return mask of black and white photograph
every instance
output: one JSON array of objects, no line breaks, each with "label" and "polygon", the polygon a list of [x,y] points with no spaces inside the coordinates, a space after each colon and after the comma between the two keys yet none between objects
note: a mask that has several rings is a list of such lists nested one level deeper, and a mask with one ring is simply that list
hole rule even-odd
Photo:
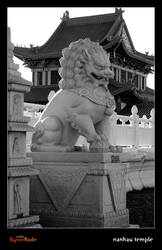
[{"label": "black and white photograph", "polygon": [[[7,7],[7,96],[8,138],[7,142],[8,152],[7,183],[7,228],[12,230],[13,234],[9,238],[10,244],[33,243],[38,240],[34,235],[29,237],[21,233],[22,228],[26,230],[55,231],[61,229],[71,230],[82,229],[88,230],[95,229],[110,229],[114,231],[121,228],[122,236],[112,238],[112,243],[125,242],[131,242],[148,245],[154,240],[147,232],[145,237],[139,237],[140,230],[155,229],[155,58],[155,7]],[[133,230],[139,232],[137,236],[127,237],[124,233]]]}]

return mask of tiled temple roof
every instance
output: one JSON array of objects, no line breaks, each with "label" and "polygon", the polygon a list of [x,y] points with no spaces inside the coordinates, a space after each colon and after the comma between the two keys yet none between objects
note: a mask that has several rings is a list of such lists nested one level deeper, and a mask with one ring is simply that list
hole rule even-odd
[{"label": "tiled temple roof", "polygon": [[48,58],[56,58],[61,57],[62,49],[69,46],[70,43],[77,40],[81,38],[89,38],[93,41],[97,41],[101,44],[106,41],[105,49],[110,47],[116,44],[121,40],[121,36],[122,28],[124,27],[127,33],[133,52],[130,52],[124,47],[125,50],[128,55],[138,60],[141,60],[149,64],[154,65],[153,61],[155,57],[146,55],[136,51],[135,49],[125,22],[122,16],[122,10],[118,9],[113,13],[100,15],[88,16],[73,18],[66,18],[66,20],[62,20],[57,28],[52,35],[45,44],[39,47],[26,48],[18,47],[14,47],[14,55],[20,59],[27,59],[36,60]]},{"label": "tiled temple roof", "polygon": [[62,21],[49,39],[43,46],[30,48],[25,48],[15,47],[14,52],[15,56],[19,57],[20,58],[24,56],[25,57],[33,59],[43,58],[60,57],[62,49],[68,46],[69,46],[70,42],[75,41],[81,38],[85,38],[89,37],[92,41],[99,41],[103,39],[106,35],[112,26],[116,19],[117,19],[118,15],[113,13],[114,14],[110,14],[91,16],[86,17],[70,18],[66,21],[62,20]]},{"label": "tiled temple roof", "polygon": [[[75,41],[81,38],[89,38],[93,41],[98,41],[102,45],[105,50],[108,50],[119,45],[120,44],[125,54],[132,59],[140,61],[152,66],[154,65],[154,56],[150,56],[139,52],[135,50],[135,49],[125,22],[122,16],[122,11],[119,9],[114,13],[99,15],[81,17],[71,18],[62,19],[62,20],[57,28],[45,44],[39,47],[26,48],[18,47],[14,47],[14,55],[22,60],[26,59],[33,60],[39,60],[51,58],[51,59],[60,58],[62,54],[62,49],[69,46],[70,42]],[[113,95],[120,95],[129,100],[132,98],[132,102],[143,103],[151,100],[151,106],[154,99],[154,90],[152,90],[147,87],[144,92],[135,90],[135,88],[130,84],[123,84],[110,79],[109,87],[110,91]],[[31,88],[31,92],[25,94],[25,102],[45,104],[48,102],[48,95],[51,90],[58,90],[58,85],[52,85],[50,86],[39,86]],[[128,50],[122,38],[122,32],[123,26],[127,34],[132,50]]]}]

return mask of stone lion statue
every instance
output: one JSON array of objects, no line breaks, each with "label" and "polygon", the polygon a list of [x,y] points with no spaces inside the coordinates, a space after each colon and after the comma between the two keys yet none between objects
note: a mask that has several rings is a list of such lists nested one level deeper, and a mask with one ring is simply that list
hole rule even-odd
[{"label": "stone lion statue", "polygon": [[46,106],[39,120],[35,125],[35,130],[32,137],[31,151],[76,151],[76,146],[75,145],[80,135],[85,136],[90,145],[89,149],[93,152],[100,151],[113,152],[117,151],[117,147],[110,145],[106,133],[107,119],[111,116],[115,109],[115,102],[114,98],[110,93],[108,89],[109,78],[115,76],[110,68],[111,66],[109,56],[103,48],[98,43],[94,42],[87,38],[88,39],[81,39],[70,44],[68,48],[63,49],[62,54],[63,56],[60,60],[61,68],[58,70],[61,77],[59,84],[60,90],[54,95]]}]

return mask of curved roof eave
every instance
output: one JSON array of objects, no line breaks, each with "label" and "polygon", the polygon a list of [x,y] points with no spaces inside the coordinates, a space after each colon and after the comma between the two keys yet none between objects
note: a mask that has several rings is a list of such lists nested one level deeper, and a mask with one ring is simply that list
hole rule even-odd
[{"label": "curved roof eave", "polygon": [[128,29],[126,24],[124,20],[124,27],[128,37],[130,43],[133,50],[134,52],[135,50],[135,48],[132,40]]},{"label": "curved roof eave", "polygon": [[142,61],[153,66],[154,66],[154,62],[151,60],[149,60],[139,55],[135,54],[134,54],[129,51],[128,50],[125,45],[123,41],[121,43],[123,47],[123,48],[127,55],[137,60]]},{"label": "curved roof eave", "polygon": [[119,19],[121,18],[120,14],[117,14],[117,17],[112,26],[105,36],[101,39],[100,43],[101,43],[110,36],[112,35],[117,26],[118,25],[119,25],[121,20]]},{"label": "curved roof eave", "polygon": [[62,20],[61,22],[51,36],[47,41],[46,43],[39,47],[39,51],[40,50],[44,48],[49,46],[48,45],[52,42],[51,41],[53,42],[56,38],[60,31],[63,27],[65,23],[66,22]]},{"label": "curved roof eave", "polygon": [[138,92],[138,90],[136,90],[134,94],[135,94],[136,97],[144,101],[144,102],[148,101],[146,102],[154,102],[154,94],[148,93],[147,88],[145,92]]},{"label": "curved roof eave", "polygon": [[21,60],[23,60],[27,58],[28,59],[34,60],[38,60],[52,58],[60,57],[61,55],[61,54],[58,50],[58,52],[47,53],[41,54],[34,54],[34,52],[32,56],[32,54],[22,53],[21,54],[17,52],[14,52],[14,56],[15,56]]},{"label": "curved roof eave", "polygon": [[128,86],[127,88],[126,86],[122,88],[118,88],[117,90],[112,91],[113,95],[116,95],[124,93],[133,91],[133,89]]},{"label": "curved roof eave", "polygon": [[140,56],[142,56],[149,60],[150,60],[154,61],[155,57],[152,55],[150,55],[144,54],[138,51],[135,52]]},{"label": "curved roof eave", "polygon": [[35,55],[35,50],[37,47],[28,48],[14,47],[14,48],[13,52],[15,57],[19,58],[21,60],[25,59],[23,58],[27,58],[31,59],[33,57],[34,59]]},{"label": "curved roof eave", "polygon": [[[14,47],[14,55],[20,59],[23,60],[24,56],[25,58],[34,59],[41,59],[47,57],[47,53],[43,57],[43,52],[41,55],[41,50],[48,46],[49,43],[55,39],[56,39],[56,38],[59,33],[60,29],[62,29],[63,25],[64,25],[64,21],[62,21],[54,32],[51,36],[47,41],[46,43],[41,46],[37,47],[28,48]],[[35,51],[37,49],[38,51],[38,55],[40,52],[40,56],[37,55]],[[51,57],[55,55],[50,53],[49,57]]]},{"label": "curved roof eave", "polygon": [[102,47],[106,50],[110,48],[119,42],[120,42],[121,39],[120,36],[116,36],[114,39],[107,44]]}]

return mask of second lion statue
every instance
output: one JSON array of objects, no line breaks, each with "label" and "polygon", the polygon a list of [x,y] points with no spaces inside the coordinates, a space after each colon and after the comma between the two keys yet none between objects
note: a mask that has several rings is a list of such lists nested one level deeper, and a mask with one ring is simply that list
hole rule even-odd
[{"label": "second lion statue", "polygon": [[109,59],[109,55],[98,43],[94,42],[87,38],[71,43],[68,48],[65,48],[62,52],[63,56],[60,60],[61,68],[58,70],[61,77],[59,84],[60,89],[49,102],[46,107],[37,123],[35,124],[34,131],[32,138],[31,151],[54,151],[75,151],[75,145],[80,135],[85,136],[90,145],[90,151],[95,152],[100,151],[113,152],[117,152],[117,147],[110,145],[105,128],[105,122],[113,113],[115,109],[115,101],[108,89],[109,78],[113,78],[114,75],[111,69],[111,64]]}]

